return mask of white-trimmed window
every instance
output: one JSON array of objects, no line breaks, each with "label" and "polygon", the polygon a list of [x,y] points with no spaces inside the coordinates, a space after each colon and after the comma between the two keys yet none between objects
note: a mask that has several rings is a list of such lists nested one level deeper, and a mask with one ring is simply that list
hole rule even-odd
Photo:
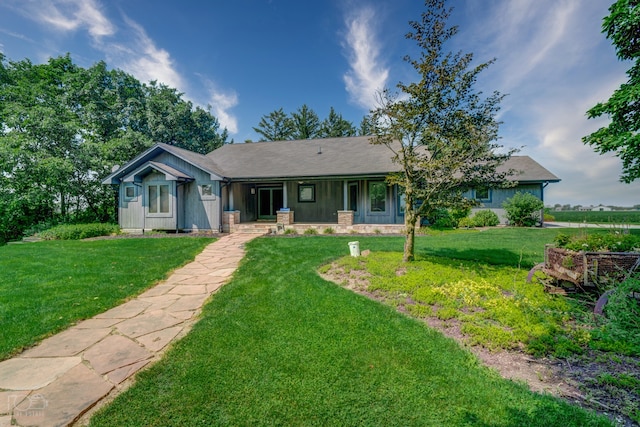
[{"label": "white-trimmed window", "polygon": [[167,184],[153,184],[148,186],[148,214],[165,214],[170,212],[170,186]]},{"label": "white-trimmed window", "polygon": [[491,189],[486,187],[481,187],[483,188],[476,188],[474,191],[474,198],[479,201],[486,202],[491,202],[492,197],[491,196]]},{"label": "white-trimmed window", "polygon": [[131,200],[136,198],[136,187],[133,185],[126,185],[124,188],[124,196],[125,200]]},{"label": "white-trimmed window", "polygon": [[202,200],[215,200],[214,185],[212,184],[201,184],[200,186],[199,184],[199,189],[200,195]]}]

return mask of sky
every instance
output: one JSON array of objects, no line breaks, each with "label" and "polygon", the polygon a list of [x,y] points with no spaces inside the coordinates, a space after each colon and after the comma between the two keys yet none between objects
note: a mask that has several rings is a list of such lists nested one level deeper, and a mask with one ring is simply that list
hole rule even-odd
[{"label": "sky", "polygon": [[[37,64],[68,53],[76,64],[86,68],[103,59],[109,67],[122,69],[143,82],[157,80],[181,91],[186,99],[210,110],[236,143],[260,138],[254,130],[262,116],[280,108],[291,114],[305,103],[323,119],[332,107],[357,127],[363,116],[376,106],[376,94],[383,88],[395,89],[397,82],[411,82],[417,77],[403,57],[419,53],[414,42],[405,39],[411,20],[419,20],[425,7],[421,0],[180,0],[1,0],[0,5],[0,51],[12,62],[27,58]],[[495,63],[481,74],[475,89],[487,94],[497,91],[506,94],[498,118],[502,122],[499,143],[535,159],[563,181],[549,185],[545,191],[545,204],[633,206],[640,203],[640,179],[631,184],[620,183],[621,161],[613,155],[598,155],[580,139],[608,123],[606,118],[587,120],[586,110],[605,100],[625,81],[631,63],[619,61],[611,44],[601,32],[602,20],[614,0],[449,0],[454,9],[449,23],[460,28],[448,47],[453,51],[472,53],[477,64],[495,59]]]}]

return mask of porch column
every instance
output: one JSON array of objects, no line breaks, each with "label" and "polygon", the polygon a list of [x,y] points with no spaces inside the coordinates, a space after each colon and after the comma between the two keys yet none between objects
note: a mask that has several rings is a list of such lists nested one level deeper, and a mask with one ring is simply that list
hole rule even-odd
[{"label": "porch column", "polygon": [[349,181],[345,180],[343,182],[343,210],[345,210],[345,212],[348,208],[348,200],[349,196],[348,191],[348,182]]},{"label": "porch column", "polygon": [[288,208],[288,199],[287,184],[285,181],[283,184],[283,208]]},{"label": "porch column", "polygon": [[229,211],[233,211],[234,209],[234,201],[233,190],[233,186],[234,185],[230,184],[227,186],[228,190],[228,202],[229,204],[228,209]]}]

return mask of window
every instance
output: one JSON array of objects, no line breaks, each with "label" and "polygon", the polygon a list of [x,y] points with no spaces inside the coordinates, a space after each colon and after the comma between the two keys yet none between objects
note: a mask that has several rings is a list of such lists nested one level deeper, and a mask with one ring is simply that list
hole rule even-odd
[{"label": "window", "polygon": [[475,194],[475,199],[481,201],[491,201],[491,192],[489,188],[479,188],[474,190]]},{"label": "window", "polygon": [[201,192],[202,196],[212,196],[213,194],[213,186],[210,184],[205,184],[201,186]]},{"label": "window", "polygon": [[136,197],[136,193],[135,188],[134,186],[126,186],[124,192],[125,190],[125,198],[128,199],[132,199]]},{"label": "window", "polygon": [[149,185],[148,189],[149,201],[149,207],[148,212],[151,214],[166,213],[170,213],[169,189],[169,185],[163,184],[158,185]]},{"label": "window", "polygon": [[405,196],[404,192],[398,192],[397,198],[398,214],[399,215],[404,215],[406,206]]},{"label": "window", "polygon": [[383,182],[369,182],[369,188],[370,210],[372,212],[386,212],[386,195],[387,185]]},{"label": "window", "polygon": [[298,188],[298,202],[315,202],[315,184],[300,184]]}]

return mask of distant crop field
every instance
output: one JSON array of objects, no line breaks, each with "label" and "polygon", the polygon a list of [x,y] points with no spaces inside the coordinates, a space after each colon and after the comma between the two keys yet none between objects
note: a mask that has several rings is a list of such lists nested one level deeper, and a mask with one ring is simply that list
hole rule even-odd
[{"label": "distant crop field", "polygon": [[640,211],[636,210],[632,211],[611,211],[607,212],[603,211],[554,211],[550,214],[555,217],[555,221],[566,222],[579,222],[596,223],[619,224],[640,224]]}]

